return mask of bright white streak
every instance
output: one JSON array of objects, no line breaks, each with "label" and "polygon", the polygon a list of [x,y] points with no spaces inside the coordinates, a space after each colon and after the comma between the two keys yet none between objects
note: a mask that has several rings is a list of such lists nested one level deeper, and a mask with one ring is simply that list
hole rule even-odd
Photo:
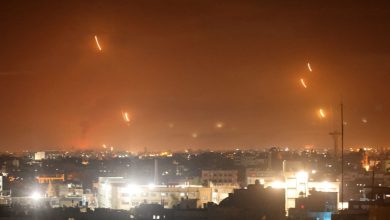
[{"label": "bright white streak", "polygon": [[130,120],[128,112],[123,112],[122,114],[123,118],[126,122],[130,122]]},{"label": "bright white streak", "polygon": [[326,115],[323,109],[320,109],[319,112],[321,118],[325,118],[326,116]]},{"label": "bright white streak", "polygon": [[224,127],[224,123],[222,122],[217,122],[215,125],[216,128],[223,128]]},{"label": "bright white streak", "polygon": [[301,85],[305,88],[307,88],[307,86],[303,78],[300,79]]},{"label": "bright white streak", "polygon": [[102,49],[99,43],[97,36],[95,35],[94,37],[98,48],[101,52],[102,50]]},{"label": "bright white streak", "polygon": [[307,63],[307,66],[310,72],[312,72],[312,69],[310,63]]}]

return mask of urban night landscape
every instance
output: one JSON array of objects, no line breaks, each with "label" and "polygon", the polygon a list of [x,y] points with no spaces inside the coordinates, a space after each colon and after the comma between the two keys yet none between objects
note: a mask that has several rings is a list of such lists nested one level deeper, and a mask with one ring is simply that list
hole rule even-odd
[{"label": "urban night landscape", "polygon": [[389,220],[390,213],[390,2],[383,0],[366,1],[362,0],[140,0],[2,0],[0,6],[0,220],[104,220],[108,219],[135,220]]}]

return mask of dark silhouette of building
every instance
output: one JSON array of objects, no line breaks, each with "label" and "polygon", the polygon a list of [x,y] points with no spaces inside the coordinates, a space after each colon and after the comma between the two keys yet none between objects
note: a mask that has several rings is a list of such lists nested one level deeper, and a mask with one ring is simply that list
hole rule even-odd
[{"label": "dark silhouette of building", "polygon": [[218,205],[210,203],[208,204],[204,204],[204,208],[198,209],[188,206],[189,202],[190,201],[182,200],[181,203],[172,209],[164,209],[161,205],[155,204],[143,204],[133,210],[131,213],[132,218],[136,220],[150,220],[154,219],[177,220],[280,220],[285,219],[285,213],[284,190],[268,188],[265,188],[257,182],[255,185],[249,185],[247,189],[237,189],[232,193]]},{"label": "dark silhouette of building", "polygon": [[218,208],[224,210],[228,213],[230,209],[237,210],[238,215],[237,219],[245,220],[256,219],[271,219],[276,220],[285,218],[285,192],[283,189],[279,189],[265,188],[257,182],[257,183],[253,185],[249,185],[247,189],[237,189],[224,200],[219,204]]},{"label": "dark silhouette of building", "polygon": [[348,209],[344,210],[337,214],[332,215],[332,220],[386,220],[390,219],[390,187],[373,187],[371,193],[373,199],[364,201],[349,201]]},{"label": "dark silhouette of building", "polygon": [[303,197],[295,199],[295,208],[289,208],[289,220],[304,220],[311,219],[330,220],[332,214],[337,212],[337,192],[325,192],[311,191],[309,197]]}]

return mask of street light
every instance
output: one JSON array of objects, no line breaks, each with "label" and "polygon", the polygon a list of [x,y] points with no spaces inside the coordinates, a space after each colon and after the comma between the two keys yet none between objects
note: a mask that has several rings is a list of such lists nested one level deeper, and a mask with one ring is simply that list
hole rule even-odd
[{"label": "street light", "polygon": [[39,192],[35,191],[30,195],[30,198],[34,200],[35,201],[36,201],[42,198],[42,197]]}]

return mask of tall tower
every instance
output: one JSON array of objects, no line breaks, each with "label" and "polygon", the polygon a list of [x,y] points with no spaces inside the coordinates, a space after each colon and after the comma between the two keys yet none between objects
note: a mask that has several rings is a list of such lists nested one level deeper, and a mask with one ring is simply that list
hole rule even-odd
[{"label": "tall tower", "polygon": [[331,135],[333,139],[334,143],[334,157],[335,161],[337,161],[339,157],[339,150],[340,152],[339,145],[339,139],[341,135],[341,132],[335,130],[335,131],[329,133],[329,135]]},{"label": "tall tower", "polygon": [[159,184],[159,177],[158,160],[156,159],[154,159],[154,184],[157,185]]}]

